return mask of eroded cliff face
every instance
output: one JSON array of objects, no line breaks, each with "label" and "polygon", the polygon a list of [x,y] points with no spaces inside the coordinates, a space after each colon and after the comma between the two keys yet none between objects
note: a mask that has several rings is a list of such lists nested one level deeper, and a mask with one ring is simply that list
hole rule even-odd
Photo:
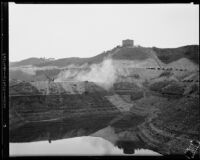
[{"label": "eroded cliff face", "polygon": [[[127,71],[119,70],[122,68],[155,68],[157,67],[174,68],[192,70],[196,70],[199,64],[196,60],[199,56],[198,50],[199,46],[184,46],[184,47],[168,49],[149,48],[141,47],[125,48],[127,47],[116,47],[106,52],[90,58],[68,58],[55,60],[48,62],[43,63],[39,58],[37,63],[37,58],[35,58],[33,62],[29,59],[19,62],[11,63],[9,71],[10,73],[9,79],[16,79],[30,81],[42,81],[47,80],[46,74],[51,77],[53,77],[59,81],[64,80],[72,79],[85,80],[101,83],[107,81],[109,78],[112,83],[116,81],[116,73],[123,75],[127,74]],[[145,74],[147,78],[153,76],[154,72],[149,73],[149,69]],[[182,73],[184,72],[178,72],[175,74]]]}]

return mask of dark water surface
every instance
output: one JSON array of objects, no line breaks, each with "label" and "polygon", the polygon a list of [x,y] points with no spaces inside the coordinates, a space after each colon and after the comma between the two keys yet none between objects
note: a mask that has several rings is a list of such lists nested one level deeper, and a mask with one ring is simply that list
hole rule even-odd
[{"label": "dark water surface", "polygon": [[39,155],[47,155],[45,156],[54,155],[62,156],[65,155],[161,155],[153,151],[147,149],[145,145],[136,138],[134,134],[134,129],[143,119],[142,117],[138,117],[134,115],[130,116],[126,116],[126,118],[111,124],[111,121],[121,115],[117,112],[107,112],[110,114],[99,114],[102,112],[98,112],[90,115],[85,114],[81,116],[74,114],[68,118],[63,119],[46,121],[38,120],[33,116],[34,121],[31,118],[32,113],[30,113],[30,117],[27,113],[24,115],[28,115],[29,120],[32,120],[32,122],[24,122],[19,126],[10,130],[9,136],[10,146],[10,156]]}]

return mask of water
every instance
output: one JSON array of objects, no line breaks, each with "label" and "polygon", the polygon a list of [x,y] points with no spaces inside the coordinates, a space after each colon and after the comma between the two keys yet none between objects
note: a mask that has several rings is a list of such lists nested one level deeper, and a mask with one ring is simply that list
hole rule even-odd
[{"label": "water", "polygon": [[[98,108],[92,112],[94,114],[77,111],[78,114],[72,114],[70,109],[64,111],[58,108],[54,108],[51,112],[47,112],[43,113],[40,109],[42,107],[34,108],[37,112],[32,113],[31,106],[27,105],[26,108],[30,107],[28,111],[24,109],[21,113],[21,115],[30,121],[20,121],[20,124],[17,120],[18,127],[11,127],[9,134],[10,148],[10,156],[36,156],[41,155],[48,156],[55,155],[59,156],[74,155],[160,155],[157,153],[152,151],[143,141],[139,139],[136,133],[136,127],[144,121],[144,117],[131,114],[122,115],[119,111],[115,112],[99,112]],[[61,118],[57,120],[51,120],[54,118],[60,117],[64,115],[67,118]],[[99,101],[99,96],[97,94],[96,101]],[[76,100],[81,98],[76,96]],[[109,110],[114,110],[111,106]],[[42,119],[47,119],[47,121],[41,120]],[[30,101],[36,101],[35,99]]]},{"label": "water", "polygon": [[[125,155],[123,149],[121,149],[114,145],[110,142],[104,139],[99,137],[83,136],[84,137],[79,137],[71,138],[60,140],[53,141],[50,143],[47,141],[30,142],[26,143],[10,143],[9,146],[10,147],[9,152],[10,156],[49,156],[54,155],[59,156],[80,155]],[[135,154],[127,154],[130,155],[151,155],[155,156],[160,155],[160,154],[150,150],[146,149],[136,149],[134,153]]]}]

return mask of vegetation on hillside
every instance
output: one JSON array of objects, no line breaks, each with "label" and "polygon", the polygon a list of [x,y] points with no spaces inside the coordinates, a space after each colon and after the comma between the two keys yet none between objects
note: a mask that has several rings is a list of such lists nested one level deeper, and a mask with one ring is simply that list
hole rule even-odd
[{"label": "vegetation on hillside", "polygon": [[197,64],[199,64],[199,46],[197,45],[192,45],[188,46],[185,46],[177,48],[162,48],[164,49],[153,47],[153,49],[156,53],[159,59],[163,62],[167,64],[177,60],[181,58],[187,58],[191,60]]}]

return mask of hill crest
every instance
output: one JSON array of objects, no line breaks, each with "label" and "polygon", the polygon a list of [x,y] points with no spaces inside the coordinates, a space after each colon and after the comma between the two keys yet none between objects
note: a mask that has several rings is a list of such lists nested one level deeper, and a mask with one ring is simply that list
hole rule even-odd
[{"label": "hill crest", "polygon": [[[21,66],[30,65],[41,67],[46,66],[55,66],[62,67],[73,64],[79,66],[85,64],[85,63],[90,64],[101,63],[105,58],[110,57],[115,60],[144,60],[149,58],[152,56],[156,57],[162,62],[166,64],[173,62],[182,58],[186,58],[191,60],[192,61],[197,64],[199,64],[199,46],[197,45],[187,45],[189,46],[184,46],[176,48],[160,48],[152,47],[154,48],[136,47],[120,47],[118,46],[110,50],[97,55],[93,57],[85,58],[74,57],[58,59],[56,60],[45,60],[41,58],[33,58],[35,57],[30,58],[17,62],[10,62],[10,67],[17,67]],[[151,55],[154,53],[156,55]]]}]

